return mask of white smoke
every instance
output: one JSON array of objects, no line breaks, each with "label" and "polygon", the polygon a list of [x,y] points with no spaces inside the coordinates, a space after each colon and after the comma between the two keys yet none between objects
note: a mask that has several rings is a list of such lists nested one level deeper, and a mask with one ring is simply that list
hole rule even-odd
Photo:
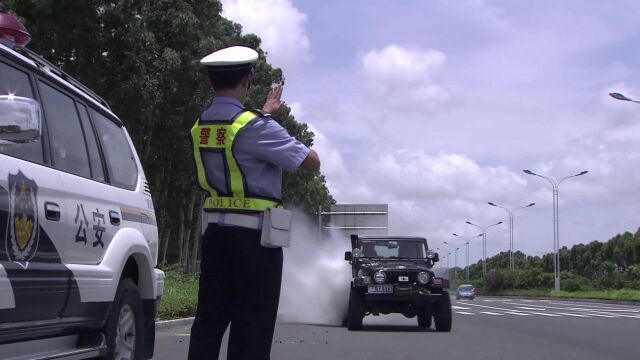
[{"label": "white smoke", "polygon": [[344,260],[344,252],[350,249],[350,240],[346,235],[337,233],[327,239],[326,233],[322,239],[318,239],[317,225],[306,215],[299,211],[294,211],[292,230],[291,247],[284,249],[284,264],[278,317],[278,321],[313,324],[340,325],[347,311],[351,274],[349,263]]}]

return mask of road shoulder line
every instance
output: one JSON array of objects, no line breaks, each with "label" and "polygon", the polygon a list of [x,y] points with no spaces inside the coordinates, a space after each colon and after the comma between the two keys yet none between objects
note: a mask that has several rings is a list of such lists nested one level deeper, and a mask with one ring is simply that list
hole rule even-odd
[{"label": "road shoulder line", "polygon": [[176,326],[189,325],[193,323],[194,317],[187,317],[189,318],[184,318],[168,320],[156,321],[155,329],[157,330],[161,330],[170,328]]}]

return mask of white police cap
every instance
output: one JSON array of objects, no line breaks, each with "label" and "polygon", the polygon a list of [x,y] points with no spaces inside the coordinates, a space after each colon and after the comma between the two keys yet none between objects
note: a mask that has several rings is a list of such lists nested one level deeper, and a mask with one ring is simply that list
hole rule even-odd
[{"label": "white police cap", "polygon": [[201,59],[200,63],[206,66],[226,68],[233,67],[240,67],[249,66],[257,61],[258,57],[258,52],[248,47],[242,46],[232,46],[214,52]]}]

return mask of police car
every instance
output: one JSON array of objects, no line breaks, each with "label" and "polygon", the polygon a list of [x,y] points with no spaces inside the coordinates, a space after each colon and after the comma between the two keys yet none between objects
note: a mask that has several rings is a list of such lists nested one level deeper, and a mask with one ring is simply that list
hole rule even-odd
[{"label": "police car", "polygon": [[163,291],[164,273],[157,269],[158,234],[151,194],[141,165],[130,138],[120,119],[111,112],[106,101],[26,47],[30,35],[20,21],[0,12],[0,359],[78,359],[90,357],[103,357],[109,359],[144,359],[153,356],[156,308]]}]

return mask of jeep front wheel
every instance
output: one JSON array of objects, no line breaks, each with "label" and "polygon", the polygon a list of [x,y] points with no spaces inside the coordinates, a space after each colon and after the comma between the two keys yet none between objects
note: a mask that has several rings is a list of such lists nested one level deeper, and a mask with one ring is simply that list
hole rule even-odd
[{"label": "jeep front wheel", "polygon": [[434,315],[434,319],[436,331],[441,332],[448,332],[451,330],[452,322],[452,313],[451,302],[449,294],[447,291],[443,291],[441,298],[436,304]]},{"label": "jeep front wheel", "polygon": [[425,309],[421,309],[417,314],[418,326],[422,328],[428,328],[431,326],[432,318],[432,314],[429,310]]},{"label": "jeep front wheel", "polygon": [[362,293],[356,289],[351,288],[349,300],[349,306],[347,324],[349,330],[353,331],[357,331],[362,330],[362,327],[364,315],[364,298]]},{"label": "jeep front wheel", "polygon": [[128,278],[123,278],[119,284],[113,304],[105,327],[107,348],[106,360],[120,360],[129,359],[133,360],[142,359],[143,349],[144,330],[142,306],[139,292],[137,287],[132,280]]}]

